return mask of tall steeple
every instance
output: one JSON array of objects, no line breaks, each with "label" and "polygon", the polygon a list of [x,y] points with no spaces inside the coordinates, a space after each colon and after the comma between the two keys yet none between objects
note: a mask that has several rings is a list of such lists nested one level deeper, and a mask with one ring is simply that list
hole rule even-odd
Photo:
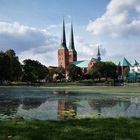
[{"label": "tall steeple", "polygon": [[69,64],[69,52],[67,48],[66,41],[65,27],[65,23],[63,18],[63,24],[62,35],[61,42],[60,46],[58,50],[58,66],[62,66],[64,69],[68,69],[67,68]]},{"label": "tall steeple", "polygon": [[135,64],[134,65],[136,66],[140,64],[136,61],[138,60],[135,60]]},{"label": "tall steeple", "polygon": [[69,62],[76,61],[77,61],[77,53],[75,49],[74,40],[73,26],[72,22],[71,24],[71,31],[70,36],[69,49]]},{"label": "tall steeple", "polygon": [[70,36],[69,49],[71,51],[75,51],[74,39],[73,30],[73,24],[71,22],[71,32]]},{"label": "tall steeple", "polygon": [[97,57],[98,61],[101,61],[101,56],[99,47],[98,45],[98,50]]},{"label": "tall steeple", "polygon": [[65,22],[63,18],[63,24],[62,35],[60,48],[62,48],[67,49],[66,40],[65,25]]}]

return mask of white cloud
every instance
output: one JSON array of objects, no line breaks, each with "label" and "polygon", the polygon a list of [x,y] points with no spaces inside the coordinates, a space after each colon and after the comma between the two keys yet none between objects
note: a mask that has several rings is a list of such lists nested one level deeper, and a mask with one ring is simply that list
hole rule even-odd
[{"label": "white cloud", "polygon": [[47,66],[51,66],[53,65],[57,66],[57,51],[47,51],[47,49],[43,52],[39,52],[41,48],[37,48],[39,49],[29,49],[31,50],[21,52],[19,55],[20,60],[22,61],[26,59],[30,59],[37,60],[43,64]]},{"label": "white cloud", "polygon": [[[16,22],[12,23],[2,22],[0,22],[0,50],[14,49],[19,57],[19,58],[21,62],[26,59],[32,59],[40,61],[43,64],[48,66],[51,65],[56,65],[58,64],[57,55],[57,51],[59,46],[60,40],[60,38],[56,36],[51,35],[48,31],[48,30],[34,28],[22,25]],[[97,44],[93,45],[85,42],[83,38],[82,40],[81,37],[75,37],[75,46],[78,53],[78,59],[80,60],[87,59],[91,59],[92,57],[96,57],[97,51]],[[63,26],[61,25],[52,25],[51,28],[59,27],[60,28]],[[103,55],[104,53],[105,55],[106,51],[105,49],[101,47],[101,51]],[[67,28],[70,30],[70,23],[66,23]]]},{"label": "white cloud", "polygon": [[95,57],[96,59],[97,55],[98,47],[100,47],[100,49],[102,56],[106,55],[106,49],[102,46],[99,44],[94,44],[86,43],[85,40],[78,36],[75,38],[75,46],[78,53],[78,57],[80,60],[91,59],[93,57]]},{"label": "white cloud", "polygon": [[93,21],[90,21],[87,27],[87,30],[91,32],[95,35],[104,35],[102,34],[109,35],[114,37],[123,36],[134,36],[139,34],[140,36],[140,5],[140,0],[111,0],[106,9],[106,12],[100,17]]},{"label": "white cloud", "polygon": [[14,23],[0,22],[0,50],[14,49],[17,53],[17,55],[19,55],[20,60],[23,61],[24,59],[28,59],[28,58],[37,60],[46,65],[50,65],[55,64],[56,59],[56,55],[53,54],[55,54],[58,47],[58,39],[57,37],[50,34],[47,30],[34,28],[22,25],[16,22]]}]

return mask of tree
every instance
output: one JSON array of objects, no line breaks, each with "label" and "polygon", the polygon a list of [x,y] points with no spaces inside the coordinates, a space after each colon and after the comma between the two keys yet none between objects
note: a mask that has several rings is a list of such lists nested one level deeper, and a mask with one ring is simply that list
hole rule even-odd
[{"label": "tree", "polygon": [[104,67],[104,63],[100,62],[95,63],[94,65],[88,72],[92,79],[98,78],[100,82],[100,78],[101,79]]},{"label": "tree", "polygon": [[60,67],[57,67],[55,73],[57,74],[56,79],[61,80],[64,78],[65,78],[65,70],[62,66],[58,66]]},{"label": "tree", "polygon": [[26,59],[28,60],[24,60],[23,63],[23,81],[30,82],[37,82],[45,79],[46,81],[47,75],[48,77],[49,72],[48,68],[40,63],[40,62],[34,60]]},{"label": "tree", "polygon": [[15,54],[14,50],[8,50],[4,53],[9,57],[10,61],[10,81],[16,81],[20,79],[22,72],[21,64],[20,63],[17,56],[16,57],[16,52]]},{"label": "tree", "polygon": [[90,69],[88,73],[91,75],[92,79],[98,78],[99,80],[99,82],[102,77],[106,78],[107,81],[108,78],[112,78],[112,79],[116,78],[117,74],[116,69],[116,65],[114,63],[110,62],[99,62],[95,63],[93,67]]},{"label": "tree", "polygon": [[111,62],[103,62],[105,63],[104,68],[104,69],[103,73],[104,71],[103,76],[104,77],[106,78],[106,82],[108,78],[110,78],[115,79],[117,76],[117,68],[115,64]]},{"label": "tree", "polygon": [[82,79],[83,73],[80,67],[78,67],[74,65],[69,65],[67,71],[68,71],[68,75],[69,79],[73,81]]},{"label": "tree", "polygon": [[8,56],[7,55],[6,56],[4,52],[0,52],[0,83],[1,83],[5,81],[9,81],[10,79],[10,60]]},{"label": "tree", "polygon": [[124,77],[128,77],[129,71],[130,71],[129,67],[125,67],[124,69],[123,67],[123,75]]}]

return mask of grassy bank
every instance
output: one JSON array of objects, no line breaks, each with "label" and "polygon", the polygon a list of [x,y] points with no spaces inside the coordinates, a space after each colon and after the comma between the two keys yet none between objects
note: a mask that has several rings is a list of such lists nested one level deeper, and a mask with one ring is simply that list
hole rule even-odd
[{"label": "grassy bank", "polygon": [[42,91],[46,91],[47,93],[47,91],[66,92],[66,93],[68,92],[85,93],[97,93],[101,94],[99,93],[106,94],[114,94],[132,96],[140,96],[140,86],[77,86],[73,85],[61,86],[34,86],[30,85],[32,86],[0,86],[0,89],[7,88],[11,89],[10,88],[15,90],[16,89],[20,91],[21,90],[26,90],[27,92],[38,91],[38,93]]},{"label": "grassy bank", "polygon": [[60,87],[44,87],[44,89],[52,91],[59,91],[72,92],[87,93],[97,93],[112,94],[121,94],[134,95],[138,95],[139,97],[140,93],[140,87],[136,86],[122,86],[118,87],[108,86],[62,86]]},{"label": "grassy bank", "polygon": [[77,120],[57,121],[33,121],[15,120],[9,121],[11,120],[5,121],[0,121],[0,140],[140,140],[140,119],[132,118],[123,118],[115,119],[110,118],[106,119],[85,119]]}]

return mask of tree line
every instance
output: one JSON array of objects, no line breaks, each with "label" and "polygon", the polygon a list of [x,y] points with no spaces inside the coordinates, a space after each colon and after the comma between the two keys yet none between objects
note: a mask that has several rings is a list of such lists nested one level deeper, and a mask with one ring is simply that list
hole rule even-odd
[{"label": "tree line", "polygon": [[74,65],[69,65],[66,71],[65,71],[63,67],[60,66],[55,68],[56,69],[50,69],[44,65],[42,65],[39,61],[28,59],[24,60],[22,64],[19,61],[19,59],[15,52],[15,51],[10,49],[4,52],[2,50],[0,53],[0,83],[6,83],[16,81],[29,82],[33,83],[38,82],[43,82],[62,81],[66,81],[66,79],[69,79],[69,81],[76,81],[86,79],[96,79],[101,80],[102,76],[103,77],[107,80],[109,79],[107,78],[115,79],[117,75],[116,66],[116,65],[110,62],[101,62],[95,63],[93,67],[85,74],[82,70],[82,69]]},{"label": "tree line", "polygon": [[106,80],[104,81],[108,81],[108,79],[117,79],[118,75],[117,68],[115,64],[111,62],[98,62],[94,64],[92,68],[90,68],[85,74],[81,68],[71,64],[69,65],[66,71],[65,71],[63,67],[60,66],[56,68],[55,73],[56,75],[55,80],[64,81],[62,80],[68,79],[70,81],[76,81],[83,80],[87,79],[87,80],[91,79],[94,80],[98,80],[100,82],[103,77]]},{"label": "tree line", "polygon": [[0,53],[0,83],[12,82],[15,81],[32,82],[38,82],[46,78],[47,78],[49,72],[47,67],[43,65],[39,62],[34,60],[27,59],[23,61],[23,64],[20,63],[18,57],[15,52],[14,50],[8,50],[4,52],[2,50]]}]

